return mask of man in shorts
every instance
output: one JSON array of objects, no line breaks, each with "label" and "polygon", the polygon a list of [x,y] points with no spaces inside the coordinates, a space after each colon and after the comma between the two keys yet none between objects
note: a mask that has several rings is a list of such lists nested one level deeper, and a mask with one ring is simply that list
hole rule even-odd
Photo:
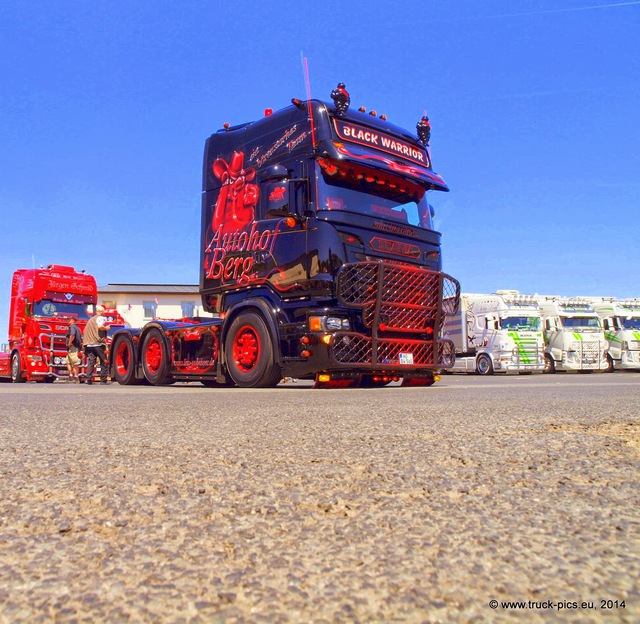
[{"label": "man in shorts", "polygon": [[100,383],[104,385],[108,383],[107,379],[108,371],[106,352],[106,335],[111,326],[106,324],[106,320],[104,316],[105,308],[101,305],[96,305],[96,314],[90,318],[85,327],[83,337],[83,345],[88,361],[86,377],[86,384],[93,384],[93,376],[97,360],[100,366]]},{"label": "man in shorts", "polygon": [[79,366],[80,362],[79,357],[79,352],[82,342],[82,335],[76,323],[76,319],[72,317],[69,321],[69,326],[66,337],[67,343],[67,366],[69,373],[69,381],[75,383],[79,383]]}]

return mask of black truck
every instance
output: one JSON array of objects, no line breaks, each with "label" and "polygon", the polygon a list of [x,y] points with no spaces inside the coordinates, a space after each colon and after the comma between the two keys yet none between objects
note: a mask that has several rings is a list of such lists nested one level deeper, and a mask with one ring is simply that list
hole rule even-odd
[{"label": "black truck", "polygon": [[216,316],[212,319],[153,320],[142,328],[122,330],[113,336],[112,375],[119,383],[197,381],[213,386],[270,387],[285,377],[314,378],[318,387],[377,386],[401,379],[404,385],[432,385],[437,370],[454,364],[454,344],[440,336],[444,315],[455,313],[459,305],[459,282],[442,272],[440,232],[434,231],[428,191],[449,191],[443,179],[432,170],[429,150],[430,126],[426,116],[418,121],[415,134],[399,128],[372,111],[351,110],[349,96],[342,82],[331,94],[331,102],[293,99],[291,105],[275,113],[268,109],[262,119],[230,128],[228,124],[205,141],[201,234],[200,290],[204,308]]}]

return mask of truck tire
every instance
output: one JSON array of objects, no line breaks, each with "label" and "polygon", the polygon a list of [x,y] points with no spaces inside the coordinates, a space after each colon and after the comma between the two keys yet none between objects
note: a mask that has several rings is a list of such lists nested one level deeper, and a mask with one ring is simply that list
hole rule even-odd
[{"label": "truck tire", "polygon": [[170,379],[169,368],[169,353],[166,341],[162,332],[157,328],[151,328],[145,337],[143,344],[141,355],[142,366],[145,377],[150,384],[155,385],[162,385],[168,383]]},{"label": "truck tire", "polygon": [[124,336],[118,336],[115,340],[111,347],[112,371],[112,376],[115,381],[122,385],[134,385],[140,383],[135,374],[136,365],[135,356],[135,352],[132,340],[128,337]]},{"label": "truck tire", "polygon": [[545,355],[545,366],[543,372],[547,374],[555,374],[556,372],[555,364],[553,359],[550,355],[546,354]]},{"label": "truck tire", "polygon": [[11,379],[13,383],[26,383],[26,378],[23,374],[21,367],[21,360],[20,356],[18,352],[13,354],[11,361]]},{"label": "truck tire", "polygon": [[492,361],[489,355],[484,354],[480,354],[476,360],[476,373],[480,375],[492,375],[494,372]]},{"label": "truck tire", "polygon": [[281,372],[275,361],[272,340],[265,322],[259,314],[247,311],[239,314],[231,323],[225,339],[225,361],[229,375],[238,387],[275,387],[281,379]]}]

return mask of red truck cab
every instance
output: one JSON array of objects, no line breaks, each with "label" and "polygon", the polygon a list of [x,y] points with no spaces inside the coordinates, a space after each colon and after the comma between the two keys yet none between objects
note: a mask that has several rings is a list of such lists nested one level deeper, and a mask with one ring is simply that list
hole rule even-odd
[{"label": "red truck cab", "polygon": [[92,308],[97,302],[97,285],[94,277],[72,267],[60,265],[50,265],[46,268],[32,269],[18,269],[13,274],[11,290],[7,351],[0,353],[0,378],[10,379],[16,383],[31,381],[51,382],[58,378],[68,377],[66,361],[66,336],[70,318],[75,318],[81,332],[92,313]]}]

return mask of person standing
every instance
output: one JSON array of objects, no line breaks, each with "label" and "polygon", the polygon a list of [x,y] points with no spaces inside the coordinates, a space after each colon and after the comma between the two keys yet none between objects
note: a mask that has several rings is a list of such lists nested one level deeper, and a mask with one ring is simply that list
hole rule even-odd
[{"label": "person standing", "polygon": [[82,334],[76,323],[76,319],[72,317],[69,321],[69,327],[66,335],[67,345],[67,366],[69,373],[69,381],[75,383],[79,383],[79,350],[82,344]]},{"label": "person standing", "polygon": [[85,327],[83,338],[83,346],[88,359],[86,383],[93,384],[93,373],[97,359],[100,365],[100,383],[106,385],[108,372],[106,352],[106,335],[111,326],[106,324],[104,314],[105,308],[101,305],[96,305],[96,314],[90,318]]}]

